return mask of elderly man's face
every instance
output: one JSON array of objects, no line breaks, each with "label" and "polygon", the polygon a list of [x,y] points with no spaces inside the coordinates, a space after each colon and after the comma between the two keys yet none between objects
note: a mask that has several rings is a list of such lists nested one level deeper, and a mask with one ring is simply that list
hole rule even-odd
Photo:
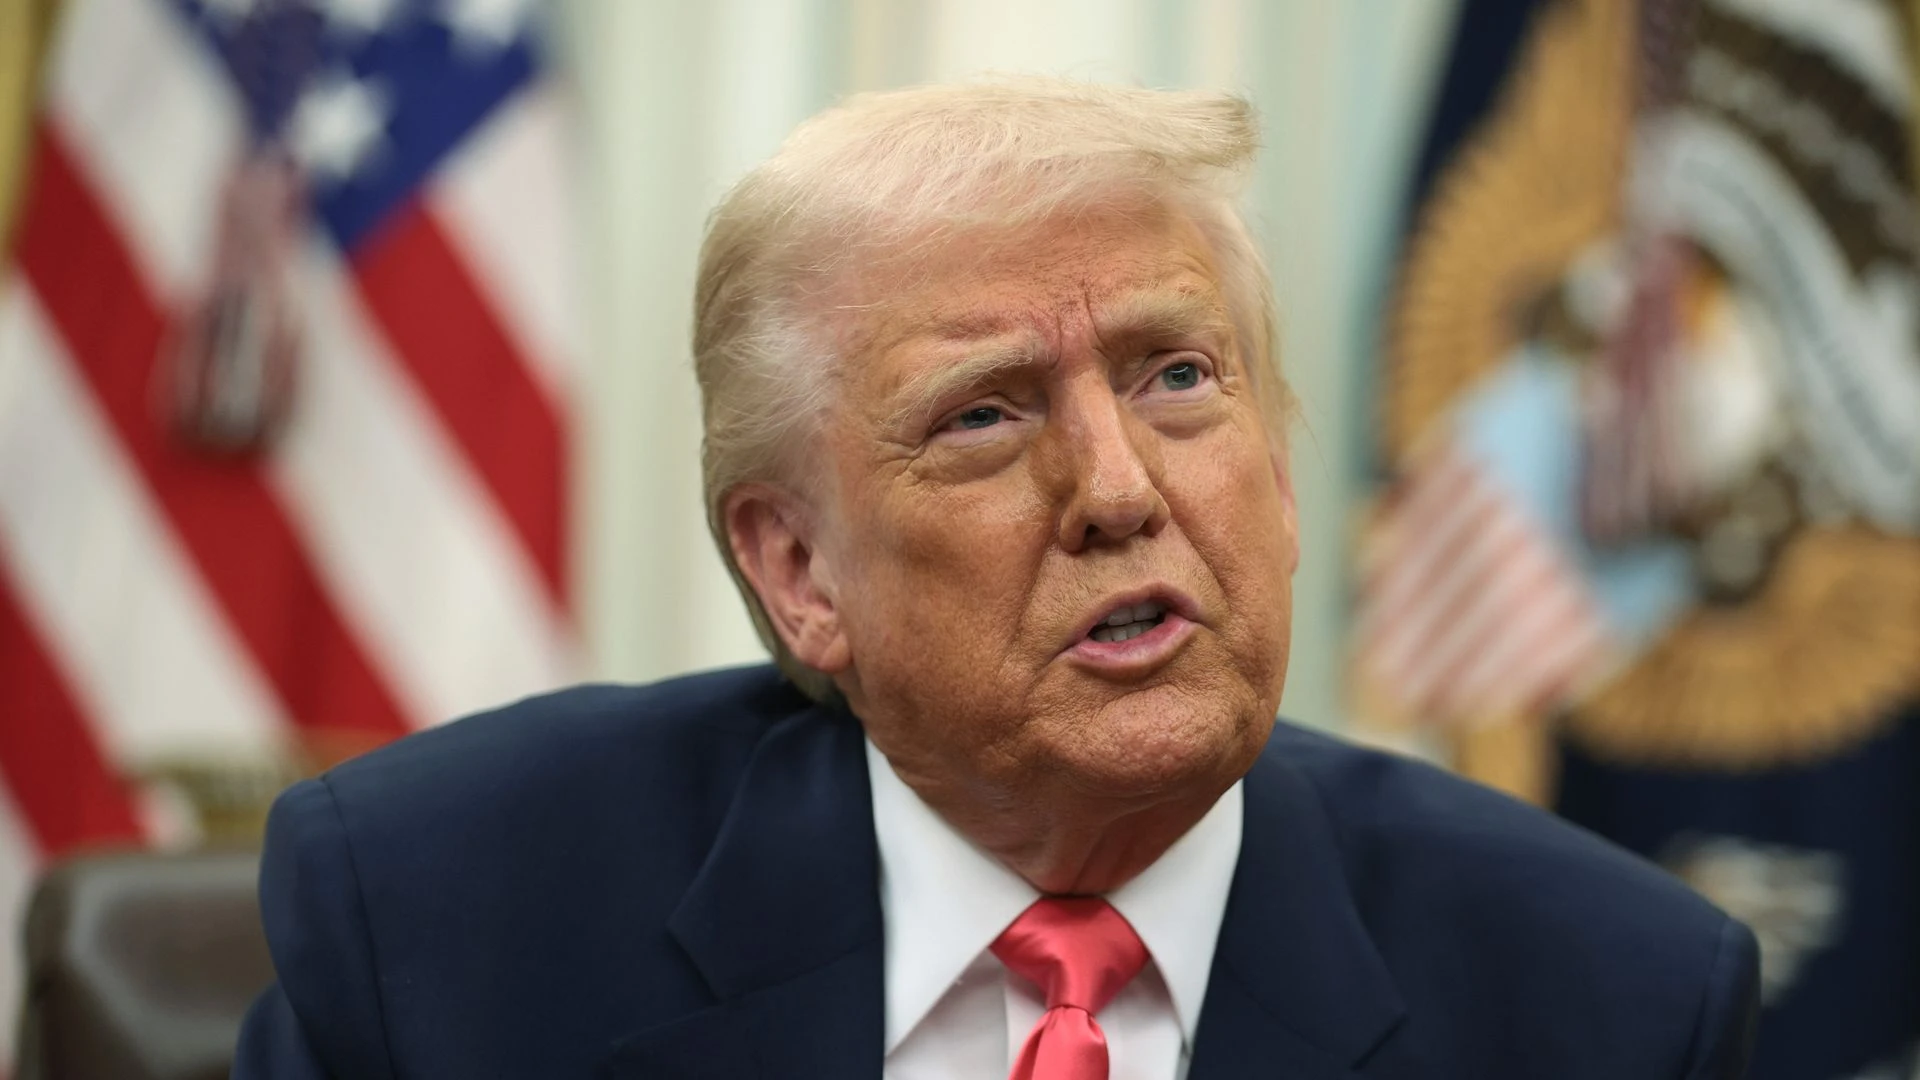
[{"label": "elderly man's face", "polygon": [[821,469],[832,471],[818,516],[811,574],[833,606],[838,678],[876,743],[910,782],[992,794],[1063,782],[1089,795],[1133,799],[1232,783],[1264,745],[1284,682],[1296,546],[1292,496],[1249,378],[1248,344],[1236,340],[1207,245],[1183,215],[1136,211],[1083,217],[1006,234],[947,242],[906,283],[882,270],[860,284],[871,307],[827,425]]}]

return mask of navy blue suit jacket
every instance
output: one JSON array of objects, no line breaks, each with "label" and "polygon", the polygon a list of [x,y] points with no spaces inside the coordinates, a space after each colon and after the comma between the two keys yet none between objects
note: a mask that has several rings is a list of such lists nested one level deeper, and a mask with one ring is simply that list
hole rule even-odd
[{"label": "navy blue suit jacket", "polygon": [[[879,1078],[883,1055],[883,937],[876,848],[861,730],[844,711],[811,705],[767,667],[701,675],[642,688],[588,687],[542,697],[415,736],[290,789],[272,814],[261,880],[262,911],[280,981],[252,1009],[237,1051],[237,1080],[525,1077]],[[1673,1080],[1741,1076],[1755,1008],[1756,950],[1751,934],[1657,870],[1551,817],[1422,765],[1359,749],[1282,724],[1246,780],[1244,837],[1195,1042],[1190,1080],[1378,1078],[1489,1080]]]}]

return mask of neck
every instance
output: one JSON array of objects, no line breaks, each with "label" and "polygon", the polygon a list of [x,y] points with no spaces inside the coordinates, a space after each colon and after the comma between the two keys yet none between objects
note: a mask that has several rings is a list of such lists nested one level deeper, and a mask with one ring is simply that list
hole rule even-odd
[{"label": "neck", "polygon": [[1228,785],[1207,789],[1203,795],[1142,801],[1092,800],[1063,792],[1048,798],[1026,793],[1017,798],[983,800],[901,770],[901,779],[959,832],[1044,893],[1056,895],[1100,895],[1119,889],[1155,862],[1208,813]]}]

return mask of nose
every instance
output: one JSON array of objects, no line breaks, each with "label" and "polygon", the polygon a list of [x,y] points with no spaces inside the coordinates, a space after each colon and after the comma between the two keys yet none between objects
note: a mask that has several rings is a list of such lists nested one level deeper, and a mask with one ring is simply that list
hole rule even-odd
[{"label": "nose", "polygon": [[1069,553],[1120,543],[1138,534],[1155,535],[1165,525],[1171,513],[1157,483],[1161,463],[1153,431],[1130,415],[1108,387],[1101,386],[1083,402],[1075,402],[1061,431],[1066,501],[1059,520],[1059,543]]}]

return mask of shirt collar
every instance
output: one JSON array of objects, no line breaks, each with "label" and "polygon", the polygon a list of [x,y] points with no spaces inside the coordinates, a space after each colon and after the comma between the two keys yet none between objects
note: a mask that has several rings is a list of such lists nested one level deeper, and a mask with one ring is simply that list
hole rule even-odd
[{"label": "shirt collar", "polygon": [[1241,847],[1243,820],[1243,782],[1237,781],[1219,798],[1205,816],[1148,868],[1106,897],[1140,935],[1168,987],[1186,1044],[1191,1047],[1210,977],[1217,940]]},{"label": "shirt collar", "polygon": [[[886,1053],[891,1054],[981,953],[1041,894],[1016,874],[970,842],[927,805],[895,773],[870,740],[866,746],[881,872],[880,893],[885,930]],[[1242,789],[1237,781],[1194,827],[1140,875],[1106,897],[1140,935],[1168,987],[1185,1040],[1191,1046],[1212,965],[1213,954],[1242,839]]]}]

